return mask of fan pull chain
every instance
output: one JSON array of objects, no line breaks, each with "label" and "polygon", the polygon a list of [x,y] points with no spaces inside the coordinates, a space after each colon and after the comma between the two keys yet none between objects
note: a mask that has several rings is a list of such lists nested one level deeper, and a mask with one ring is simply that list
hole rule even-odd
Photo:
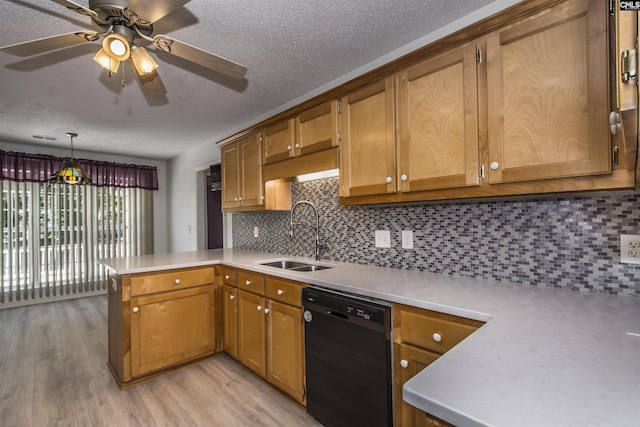
[{"label": "fan pull chain", "polygon": [[125,79],[125,70],[126,66],[123,66],[126,64],[123,64],[122,69],[122,75],[121,86],[124,88],[126,84]]}]

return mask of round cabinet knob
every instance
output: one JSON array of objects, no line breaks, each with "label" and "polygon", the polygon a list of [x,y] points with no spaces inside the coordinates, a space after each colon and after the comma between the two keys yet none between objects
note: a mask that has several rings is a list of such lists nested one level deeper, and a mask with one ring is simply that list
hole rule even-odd
[{"label": "round cabinet knob", "polygon": [[387,177],[386,180],[387,183],[391,183],[392,182],[392,178],[391,177]]},{"label": "round cabinet knob", "polygon": [[278,296],[283,295],[284,291],[282,289],[278,289],[277,292],[277,294],[280,295]]},{"label": "round cabinet knob", "polygon": [[434,333],[432,337],[434,341],[438,343],[441,342],[442,338],[440,334],[438,333]]},{"label": "round cabinet knob", "polygon": [[175,284],[178,285],[182,282],[181,281],[180,279],[175,279]]},{"label": "round cabinet knob", "polygon": [[236,297],[234,295],[230,295],[229,299],[232,300]]},{"label": "round cabinet knob", "polygon": [[492,162],[490,165],[491,170],[498,170],[500,165],[499,164],[498,162]]},{"label": "round cabinet knob", "polygon": [[292,146],[288,145],[287,148],[289,150],[293,149],[292,148]]},{"label": "round cabinet knob", "polygon": [[407,360],[403,359],[400,362],[401,367],[406,369],[407,368],[409,364]]},{"label": "round cabinet knob", "polygon": [[261,311],[263,307],[260,305],[257,306],[257,311]]},{"label": "round cabinet knob", "polygon": [[244,199],[241,197],[239,197],[238,200],[241,201]]},{"label": "round cabinet knob", "polygon": [[245,286],[250,286],[251,285],[251,281],[250,280],[246,280],[245,284],[247,285]]},{"label": "round cabinet knob", "polygon": [[238,201],[238,198],[236,197],[235,196],[234,201]]},{"label": "round cabinet knob", "polygon": [[615,111],[611,111],[610,113],[609,120],[611,126],[612,124],[612,126],[620,123],[620,114]]},{"label": "round cabinet knob", "polygon": [[265,314],[268,314],[269,313],[269,309],[267,308],[265,308],[264,311]]},{"label": "round cabinet knob", "polygon": [[132,311],[135,313],[139,312],[139,307],[133,307]]},{"label": "round cabinet knob", "polygon": [[405,182],[406,180],[407,182],[407,178],[408,178],[406,174],[402,174],[404,175],[401,175],[401,181]]},{"label": "round cabinet knob", "polygon": [[296,143],[295,146],[295,148],[300,148],[300,144]]},{"label": "round cabinet knob", "polygon": [[225,275],[225,279],[227,280],[231,278],[230,277],[229,275]]}]

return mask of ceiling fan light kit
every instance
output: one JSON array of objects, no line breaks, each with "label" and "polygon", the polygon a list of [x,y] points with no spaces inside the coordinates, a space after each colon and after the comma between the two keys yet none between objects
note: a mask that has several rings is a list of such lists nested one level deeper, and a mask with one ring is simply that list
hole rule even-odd
[{"label": "ceiling fan light kit", "polygon": [[132,45],[131,48],[131,53],[130,57],[136,71],[141,76],[149,73],[153,71],[158,68],[158,64],[155,61],[149,54],[146,49],[140,46]]},{"label": "ceiling fan light kit", "polygon": [[219,56],[164,35],[152,36],[154,23],[190,1],[186,0],[89,0],[89,8],[82,6],[70,0],[51,0],[54,2],[82,15],[90,17],[95,24],[104,29],[104,32],[91,32],[81,31],[0,47],[0,51],[19,56],[29,56],[72,46],[79,43],[96,41],[103,36],[102,48],[92,59],[113,74],[119,69],[120,62],[130,59],[139,77],[152,73],[159,66],[144,48],[135,44],[136,39],[142,39],[153,43],[156,48],[175,56],[235,79],[242,79],[247,73],[246,67]]},{"label": "ceiling fan light kit", "polygon": [[120,63],[120,61],[114,59],[109,55],[106,52],[102,47],[94,57],[94,61],[112,73],[117,73]]}]

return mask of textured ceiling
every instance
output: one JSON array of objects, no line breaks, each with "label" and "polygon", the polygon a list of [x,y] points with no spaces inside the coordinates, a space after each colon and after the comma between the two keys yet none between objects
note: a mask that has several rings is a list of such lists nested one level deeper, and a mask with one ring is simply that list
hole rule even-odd
[{"label": "textured ceiling", "polygon": [[[154,24],[154,34],[163,33],[246,66],[248,70],[245,80],[235,81],[171,55],[148,48],[159,64],[158,72],[167,90],[167,95],[145,97],[130,65],[110,78],[92,59],[99,48],[99,42],[87,43],[27,58],[0,52],[0,141],[68,147],[67,131],[79,133],[73,143],[77,149],[167,160],[194,146],[227,136],[315,90],[492,2],[488,0],[282,0],[254,1],[192,0]],[[0,45],[7,45],[84,29],[100,30],[89,19],[48,0],[2,0],[0,19]],[[36,140],[33,135],[56,137],[56,141]],[[88,0],[74,0],[87,8]]]}]

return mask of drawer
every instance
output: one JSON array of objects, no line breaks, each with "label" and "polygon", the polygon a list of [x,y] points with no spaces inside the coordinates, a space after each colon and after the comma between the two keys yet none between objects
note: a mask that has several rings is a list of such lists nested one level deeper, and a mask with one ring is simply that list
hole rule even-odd
[{"label": "drawer", "polygon": [[262,275],[248,272],[244,271],[239,271],[237,275],[238,284],[238,288],[247,291],[260,295],[265,295],[264,278]]},{"label": "drawer", "polygon": [[475,321],[461,318],[456,319],[455,316],[441,315],[428,311],[400,310],[401,341],[404,343],[410,344],[442,354],[449,350],[477,329],[483,323]]},{"label": "drawer", "polygon": [[131,296],[136,296],[172,290],[176,290],[215,283],[215,270],[212,266],[206,268],[198,268],[182,270],[170,270],[155,274],[136,275],[131,277]]},{"label": "drawer", "polygon": [[232,286],[237,287],[237,271],[233,269],[225,267],[223,267],[222,270],[222,274],[223,282],[224,284]]},{"label": "drawer", "polygon": [[293,282],[275,278],[269,277],[266,280],[266,296],[271,299],[285,303],[293,306],[300,307],[302,306],[301,293],[302,289],[305,285],[299,282]]}]

